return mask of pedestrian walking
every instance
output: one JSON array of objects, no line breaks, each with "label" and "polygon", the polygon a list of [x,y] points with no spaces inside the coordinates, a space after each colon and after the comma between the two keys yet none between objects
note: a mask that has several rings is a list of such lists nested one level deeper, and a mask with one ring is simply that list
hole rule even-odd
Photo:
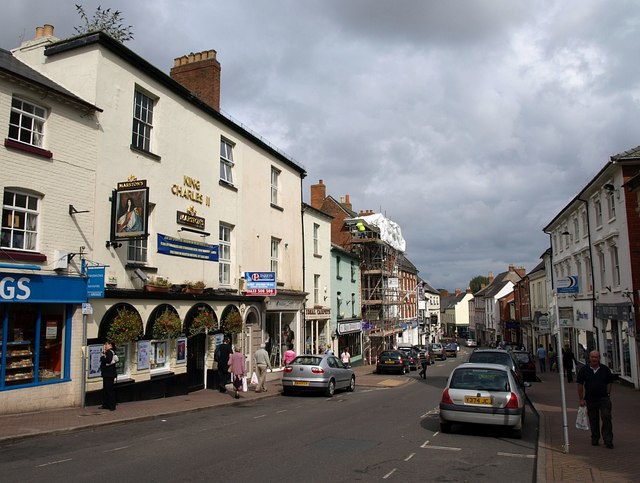
[{"label": "pedestrian walking", "polygon": [[232,352],[232,348],[230,344],[230,339],[226,336],[221,344],[217,347],[214,353],[214,359],[218,365],[219,387],[219,392],[224,393],[226,392],[226,385],[229,381],[229,366],[228,364],[229,358]]},{"label": "pedestrian walking", "polygon": [[232,383],[234,388],[234,397],[239,400],[239,392],[243,385],[243,379],[246,375],[245,368],[245,356],[236,347],[236,351],[232,352],[228,359],[228,363],[229,371],[232,375],[233,379]]},{"label": "pedestrian walking", "polygon": [[115,381],[117,376],[116,362],[117,363],[118,359],[115,353],[115,346],[113,342],[109,340],[104,343],[102,353],[100,359],[100,369],[103,382],[103,397],[102,408],[114,411],[116,407]]},{"label": "pedestrian walking", "polygon": [[556,354],[554,350],[552,345],[549,345],[548,353],[549,367],[551,372],[555,372],[557,369],[557,365]]},{"label": "pedestrian walking", "polygon": [[536,352],[539,363],[540,368],[540,372],[542,373],[546,372],[546,351],[543,346],[544,345],[540,344]]},{"label": "pedestrian walking", "polygon": [[582,367],[578,373],[577,377],[579,405],[587,407],[591,432],[592,445],[598,446],[601,436],[606,447],[610,449],[614,448],[613,441],[611,392],[613,379],[613,375],[608,367],[600,363],[600,353],[594,350],[589,353],[589,364]]},{"label": "pedestrian walking", "polygon": [[334,355],[334,353],[331,347],[332,346],[328,344],[324,353],[327,355]]},{"label": "pedestrian walking", "polygon": [[256,351],[254,357],[258,379],[258,383],[255,392],[259,393],[267,391],[266,384],[265,386],[267,370],[271,369],[271,366],[268,353],[265,348],[265,344],[263,342]]},{"label": "pedestrian walking", "polygon": [[428,356],[429,357],[427,350],[425,350],[424,354],[420,357],[420,361],[421,369],[419,372],[419,376],[424,379],[426,379],[426,373],[429,362]]},{"label": "pedestrian walking", "polygon": [[562,355],[563,365],[566,375],[568,384],[573,382],[573,376],[574,360],[575,358],[570,346],[566,345],[563,351]]},{"label": "pedestrian walking", "polygon": [[348,365],[349,365],[351,360],[351,356],[346,347],[344,347],[342,352],[341,355],[341,360],[343,364]]}]

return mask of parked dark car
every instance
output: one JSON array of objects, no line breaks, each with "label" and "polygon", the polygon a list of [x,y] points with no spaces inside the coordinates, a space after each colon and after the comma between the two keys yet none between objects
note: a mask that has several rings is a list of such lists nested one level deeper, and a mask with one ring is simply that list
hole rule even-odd
[{"label": "parked dark car", "polygon": [[446,354],[444,346],[440,343],[433,343],[429,345],[430,352],[431,354],[434,359],[446,360]]},{"label": "parked dark car", "polygon": [[409,369],[412,371],[416,371],[418,367],[419,363],[419,354],[415,349],[411,348],[399,348],[400,351],[404,352],[407,357],[408,361]]},{"label": "parked dark car", "polygon": [[393,372],[400,374],[408,373],[410,371],[408,359],[404,352],[397,350],[385,350],[378,355],[376,365],[376,373],[380,374],[384,373]]},{"label": "parked dark car", "polygon": [[511,351],[495,348],[497,349],[476,349],[470,354],[468,362],[479,363],[501,364],[510,368],[515,374],[521,388],[525,389],[525,383],[523,375],[519,365],[516,360]]},{"label": "parked dark car", "polygon": [[526,351],[519,350],[511,351],[520,367],[524,382],[536,382],[537,380],[535,359],[532,354]]},{"label": "parked dark car", "polygon": [[445,353],[447,357],[457,357],[458,349],[458,345],[455,343],[449,343],[445,345]]}]

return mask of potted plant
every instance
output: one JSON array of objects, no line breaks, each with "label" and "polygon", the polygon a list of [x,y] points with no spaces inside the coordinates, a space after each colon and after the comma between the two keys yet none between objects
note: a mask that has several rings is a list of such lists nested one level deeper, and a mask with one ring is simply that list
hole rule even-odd
[{"label": "potted plant", "polygon": [[191,337],[201,333],[207,334],[211,330],[215,329],[215,320],[213,317],[212,313],[206,310],[202,310],[198,315],[194,317],[189,330]]},{"label": "potted plant", "polygon": [[135,311],[124,308],[118,310],[117,314],[112,321],[107,334],[107,338],[111,340],[117,345],[125,344],[127,342],[136,340],[143,334],[143,325],[140,315]]},{"label": "potted plant", "polygon": [[158,316],[154,322],[153,327],[153,339],[173,339],[180,335],[182,328],[182,321],[176,312],[168,308]]},{"label": "potted plant", "polygon": [[166,278],[157,276],[159,277],[149,277],[145,285],[145,291],[152,292],[168,292],[171,286],[171,282]]},{"label": "potted plant", "polygon": [[186,293],[198,294],[202,294],[205,287],[205,283],[202,281],[197,281],[193,282],[189,281],[185,282],[186,287],[182,290]]},{"label": "potted plant", "polygon": [[225,332],[231,334],[237,334],[242,331],[243,321],[242,317],[237,310],[233,310],[227,314],[223,322],[223,327]]}]

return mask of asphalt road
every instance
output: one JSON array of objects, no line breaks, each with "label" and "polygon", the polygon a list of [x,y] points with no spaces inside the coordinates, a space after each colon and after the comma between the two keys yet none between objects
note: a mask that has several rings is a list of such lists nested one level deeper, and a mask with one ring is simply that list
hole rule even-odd
[{"label": "asphalt road", "polygon": [[[208,481],[384,481],[493,482],[515,477],[519,481],[534,481],[537,418],[529,407],[522,440],[514,439],[508,431],[484,427],[455,427],[452,434],[440,434],[437,408],[442,388],[452,367],[463,360],[459,358],[436,363],[429,368],[427,381],[420,380],[413,371],[411,383],[391,388],[358,387],[354,393],[339,392],[331,399],[321,396],[275,397],[168,418],[101,428],[91,431],[27,439],[4,447],[0,455],[0,472],[3,481],[45,481],[49,482]],[[406,376],[379,375],[381,379],[399,379]]]}]

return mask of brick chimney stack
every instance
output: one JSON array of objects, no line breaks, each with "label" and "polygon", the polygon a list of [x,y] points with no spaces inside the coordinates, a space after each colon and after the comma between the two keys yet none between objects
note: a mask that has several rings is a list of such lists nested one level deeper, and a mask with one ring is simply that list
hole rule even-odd
[{"label": "brick chimney stack", "polygon": [[350,195],[348,194],[346,194],[344,198],[344,202],[343,203],[347,209],[353,211],[352,205],[350,201]]},{"label": "brick chimney stack", "polygon": [[171,78],[178,82],[200,99],[214,109],[220,111],[220,93],[221,67],[216,58],[216,50],[209,50],[196,53],[191,53],[174,59],[174,66],[170,72]]},{"label": "brick chimney stack", "polygon": [[317,209],[321,209],[324,201],[326,197],[326,186],[321,178],[318,183],[311,185],[310,204],[313,208]]},{"label": "brick chimney stack", "polygon": [[456,297],[460,295],[461,293],[461,289],[459,288],[455,288],[455,295]]},{"label": "brick chimney stack", "polygon": [[488,275],[488,284],[490,285],[494,280],[494,276],[493,272],[489,272]]}]

